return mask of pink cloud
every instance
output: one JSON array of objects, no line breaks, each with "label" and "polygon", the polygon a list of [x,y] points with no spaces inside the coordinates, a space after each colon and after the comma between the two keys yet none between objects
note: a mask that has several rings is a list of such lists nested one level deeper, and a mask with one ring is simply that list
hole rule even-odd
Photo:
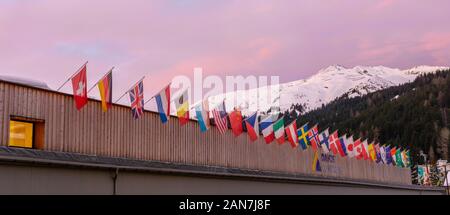
[{"label": "pink cloud", "polygon": [[434,63],[444,65],[448,65],[448,59],[450,59],[450,52],[448,51],[450,48],[450,32],[430,32],[423,36],[422,43],[423,44],[418,47],[418,51],[429,53],[435,59]]}]

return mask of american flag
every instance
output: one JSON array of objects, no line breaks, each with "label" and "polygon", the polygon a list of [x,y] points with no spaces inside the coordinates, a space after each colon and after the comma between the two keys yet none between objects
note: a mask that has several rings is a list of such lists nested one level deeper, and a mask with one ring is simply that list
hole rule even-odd
[{"label": "american flag", "polygon": [[143,84],[142,80],[139,82],[129,91],[131,106],[133,117],[133,118],[137,119],[143,115],[144,100],[143,95]]},{"label": "american flag", "polygon": [[213,115],[215,123],[221,134],[224,134],[228,128],[227,119],[227,114],[225,110],[225,104],[223,101],[220,105],[212,110]]}]

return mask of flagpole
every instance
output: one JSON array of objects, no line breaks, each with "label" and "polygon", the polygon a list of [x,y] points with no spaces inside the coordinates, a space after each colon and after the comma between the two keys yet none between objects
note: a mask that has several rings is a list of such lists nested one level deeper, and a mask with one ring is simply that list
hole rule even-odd
[{"label": "flagpole", "polygon": [[99,79],[99,81],[98,81],[89,89],[87,93],[89,93],[93,88],[94,90],[95,86],[97,86],[99,82],[104,78],[111,73],[114,68],[113,66],[108,72],[109,73],[106,73],[103,77]]},{"label": "flagpole", "polygon": [[156,97],[154,96],[153,96],[145,102],[144,101],[144,106],[146,104],[150,101]]},{"label": "flagpole", "polygon": [[[153,96],[145,102],[144,101],[144,105],[148,103],[150,101],[156,97],[156,95]],[[169,83],[166,87],[162,88],[164,89],[168,87],[170,87],[171,83],[170,81]]]},{"label": "flagpole", "polygon": [[292,124],[296,123],[296,119],[294,119],[293,122],[292,122],[286,127],[290,127]]},{"label": "flagpole", "polygon": [[116,103],[122,99],[126,94],[127,93],[137,84],[142,81],[145,77],[146,76],[143,77],[133,85],[133,87],[132,87],[126,91],[124,91],[126,92],[122,94],[119,99],[118,99],[113,103]]},{"label": "flagpole", "polygon": [[79,72],[88,62],[87,60],[83,65],[66,80],[57,90],[58,91],[69,81],[71,80],[73,76]]}]

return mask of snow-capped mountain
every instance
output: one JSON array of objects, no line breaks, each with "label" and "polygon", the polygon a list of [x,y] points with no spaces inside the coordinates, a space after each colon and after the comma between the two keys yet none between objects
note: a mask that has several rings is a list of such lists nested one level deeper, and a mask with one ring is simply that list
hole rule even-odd
[{"label": "snow-capped mountain", "polygon": [[214,107],[225,99],[226,106],[228,111],[237,106],[240,107],[244,114],[248,114],[255,111],[266,111],[270,109],[284,111],[290,108],[292,104],[301,104],[309,111],[328,103],[336,98],[345,94],[349,97],[360,96],[372,92],[412,81],[420,74],[433,72],[440,70],[449,69],[449,67],[420,66],[405,70],[403,70],[381,66],[370,67],[368,66],[357,66],[353,68],[346,68],[342,66],[336,65],[320,70],[319,72],[307,79],[254,89],[231,92],[209,98],[210,103],[210,107]]}]

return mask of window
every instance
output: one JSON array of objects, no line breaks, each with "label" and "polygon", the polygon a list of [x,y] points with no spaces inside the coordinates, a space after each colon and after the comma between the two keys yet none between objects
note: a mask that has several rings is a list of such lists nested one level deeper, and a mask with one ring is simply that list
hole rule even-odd
[{"label": "window", "polygon": [[11,120],[10,123],[10,133],[9,146],[23,147],[28,148],[32,148],[33,146],[33,123],[23,122]]},{"label": "window", "polygon": [[27,119],[29,118],[11,116],[10,124],[9,141],[9,146],[15,147],[32,148],[43,149],[44,139],[44,124],[43,120]]}]

